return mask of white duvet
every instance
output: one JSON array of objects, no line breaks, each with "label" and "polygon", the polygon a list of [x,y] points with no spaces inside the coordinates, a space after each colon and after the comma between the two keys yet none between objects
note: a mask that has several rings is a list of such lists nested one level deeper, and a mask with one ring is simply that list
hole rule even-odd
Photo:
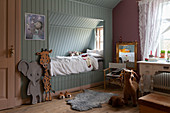
[{"label": "white duvet", "polygon": [[76,73],[85,72],[93,70],[97,70],[98,68],[98,60],[92,56],[88,56],[90,59],[91,63],[91,67],[88,67],[86,60],[82,60],[84,59],[80,56],[64,57],[58,56],[54,58],[51,58],[50,69],[51,76],[62,75],[66,75]]}]

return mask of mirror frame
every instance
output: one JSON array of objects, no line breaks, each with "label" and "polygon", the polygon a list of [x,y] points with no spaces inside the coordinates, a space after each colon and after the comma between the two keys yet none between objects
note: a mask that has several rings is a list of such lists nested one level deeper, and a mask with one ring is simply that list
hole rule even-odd
[{"label": "mirror frame", "polygon": [[135,42],[117,42],[116,45],[116,62],[119,63],[119,45],[134,45],[135,46],[134,50],[135,54],[135,60],[134,64],[135,62],[135,67],[134,68],[130,68],[126,67],[129,69],[137,70],[137,41],[133,41]]}]

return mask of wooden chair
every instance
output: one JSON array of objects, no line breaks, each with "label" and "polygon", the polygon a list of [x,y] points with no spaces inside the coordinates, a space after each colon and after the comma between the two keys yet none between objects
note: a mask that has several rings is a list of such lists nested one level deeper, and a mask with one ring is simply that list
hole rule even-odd
[{"label": "wooden chair", "polygon": [[[106,77],[109,77],[109,81],[111,78],[118,78],[121,76],[119,75],[113,75],[111,71],[113,69],[119,69],[126,68],[126,63],[109,63],[109,68],[105,69],[104,70],[104,89],[106,89]],[[108,74],[108,72],[109,72],[109,73]]]}]

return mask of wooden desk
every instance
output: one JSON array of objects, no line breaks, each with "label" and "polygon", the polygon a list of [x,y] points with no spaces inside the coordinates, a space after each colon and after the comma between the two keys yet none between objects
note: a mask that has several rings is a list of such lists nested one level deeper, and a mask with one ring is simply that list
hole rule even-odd
[{"label": "wooden desk", "polygon": [[153,93],[146,95],[147,96],[140,97],[138,101],[139,105],[140,113],[170,113],[170,97],[168,96],[158,94]]},{"label": "wooden desk", "polygon": [[[170,72],[170,63],[163,61],[152,62],[146,61],[140,61],[136,62],[139,64],[139,72],[141,76],[140,82],[141,92],[143,95],[143,92],[153,92],[153,87],[156,87],[152,85],[155,85],[153,84],[154,82],[153,80],[155,73],[161,71]],[[146,76],[150,76],[150,80],[151,80],[149,84],[149,82],[146,84],[144,85],[149,85],[147,86],[151,88],[147,89],[145,89],[143,82],[144,84],[144,75]]]}]

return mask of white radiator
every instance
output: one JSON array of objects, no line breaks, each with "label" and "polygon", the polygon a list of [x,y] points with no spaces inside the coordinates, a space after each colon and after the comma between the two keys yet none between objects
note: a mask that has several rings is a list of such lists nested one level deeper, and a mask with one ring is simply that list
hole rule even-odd
[{"label": "white radiator", "polygon": [[158,73],[154,76],[153,81],[154,81],[153,85],[154,89],[157,88],[155,89],[168,90],[170,91],[170,73],[166,72],[161,72],[159,73]]}]

